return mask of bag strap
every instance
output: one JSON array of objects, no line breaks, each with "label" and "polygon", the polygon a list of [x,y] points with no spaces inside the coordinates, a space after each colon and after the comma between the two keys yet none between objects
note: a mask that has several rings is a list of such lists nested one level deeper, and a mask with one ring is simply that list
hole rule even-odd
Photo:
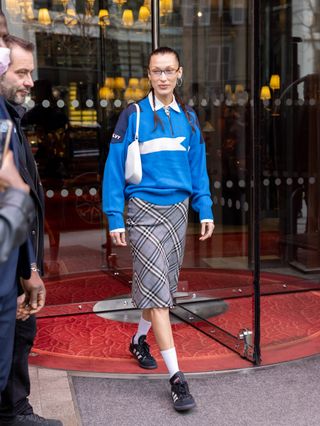
[{"label": "bag strap", "polygon": [[139,133],[140,117],[140,109],[138,104],[136,103],[135,102],[136,112],[137,110],[136,126],[135,137],[135,141],[138,141],[139,139]]}]

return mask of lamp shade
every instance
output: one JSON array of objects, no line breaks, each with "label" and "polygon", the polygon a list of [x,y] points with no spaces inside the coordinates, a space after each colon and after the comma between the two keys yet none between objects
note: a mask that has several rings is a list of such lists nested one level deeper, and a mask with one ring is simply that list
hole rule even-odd
[{"label": "lamp shade", "polygon": [[148,78],[146,77],[144,77],[140,79],[140,86],[143,91],[148,91],[150,88],[150,83]]},{"label": "lamp shade", "polygon": [[232,92],[232,88],[230,84],[226,84],[224,90],[226,94],[231,94]]},{"label": "lamp shade", "polygon": [[100,26],[106,26],[110,25],[109,13],[107,9],[101,9],[100,11],[99,9],[98,20],[99,18],[98,22]]},{"label": "lamp shade", "polygon": [[49,12],[47,8],[40,8],[38,14],[38,22],[42,25],[43,25],[47,26],[51,24],[51,18]]},{"label": "lamp shade", "polygon": [[167,14],[172,13],[173,9],[173,1],[171,0],[160,0],[160,4],[159,2],[160,8],[160,16],[163,16]]},{"label": "lamp shade", "polygon": [[213,126],[209,121],[205,121],[203,128],[202,127],[202,132],[206,133],[210,133],[215,132],[215,130]]},{"label": "lamp shade", "polygon": [[138,88],[134,89],[129,87],[125,90],[124,95],[124,97],[126,101],[136,101],[140,99],[144,96],[144,92],[140,89]]},{"label": "lamp shade", "polygon": [[271,89],[275,90],[276,89],[280,89],[280,76],[276,74],[275,74],[271,75],[271,76],[269,85]]},{"label": "lamp shade", "polygon": [[133,12],[131,9],[125,9],[123,12],[122,18],[122,22],[125,27],[129,27],[133,26],[134,21]]},{"label": "lamp shade", "polygon": [[29,20],[33,20],[34,18],[34,13],[31,5],[30,4],[27,8],[26,13],[26,18]]},{"label": "lamp shade", "polygon": [[19,0],[6,0],[6,8],[9,13],[9,14],[14,16],[18,15],[20,11],[20,7],[18,1]]},{"label": "lamp shade", "polygon": [[142,89],[138,88],[134,90],[135,94],[135,100],[139,100],[139,99],[143,98],[144,94],[144,91]]},{"label": "lamp shade", "polygon": [[134,90],[131,88],[129,87],[125,90],[124,95],[124,99],[128,101],[130,100],[134,100]]},{"label": "lamp shade", "polygon": [[125,89],[126,85],[126,83],[124,77],[116,77],[114,81],[114,86],[115,88],[120,90]]},{"label": "lamp shade", "polygon": [[139,86],[139,79],[137,78],[130,78],[128,83],[128,87],[135,89]]},{"label": "lamp shade", "polygon": [[145,6],[141,6],[139,10],[138,20],[141,22],[147,22],[149,20],[150,16],[150,10]]},{"label": "lamp shade", "polygon": [[160,17],[163,17],[165,14],[164,4],[164,0],[159,0],[160,12],[159,10]]},{"label": "lamp shade", "polygon": [[104,99],[109,100],[114,98],[114,93],[112,89],[108,87],[104,86],[102,87],[101,87],[99,91],[99,95],[100,99]]},{"label": "lamp shade", "polygon": [[77,24],[76,13],[76,12],[74,8],[68,8],[66,11],[66,15],[64,19],[64,22],[66,26],[74,26]]},{"label": "lamp shade", "polygon": [[20,8],[26,9],[27,7],[32,6],[32,0],[18,0],[18,5],[19,3]]},{"label": "lamp shade", "polygon": [[163,4],[164,12],[167,13],[172,13],[173,9],[173,1],[171,0],[163,0]]},{"label": "lamp shade", "polygon": [[115,87],[115,83],[114,78],[110,77],[106,77],[105,79],[104,86],[112,89],[113,88]]},{"label": "lamp shade", "polygon": [[260,99],[263,100],[267,100],[271,99],[271,94],[269,86],[262,86],[260,93]]},{"label": "lamp shade", "polygon": [[235,88],[235,93],[244,92],[244,85],[242,84],[237,84]]}]

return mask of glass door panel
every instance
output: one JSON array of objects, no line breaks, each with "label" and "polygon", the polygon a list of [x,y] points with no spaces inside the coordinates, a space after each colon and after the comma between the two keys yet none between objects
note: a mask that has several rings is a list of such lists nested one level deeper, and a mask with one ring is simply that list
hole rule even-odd
[{"label": "glass door panel", "polygon": [[312,324],[316,323],[317,302],[319,298],[320,280],[319,209],[319,168],[320,164],[319,149],[319,89],[320,85],[319,74],[320,58],[319,54],[320,16],[319,1],[297,1],[293,0],[288,2],[280,1],[261,1],[261,54],[262,58],[261,75],[261,85],[267,89],[267,96],[262,96],[262,119],[261,123],[262,147],[262,174],[261,178],[262,222],[262,235],[269,231],[273,241],[269,259],[262,259],[261,267],[263,276],[271,277],[274,282],[262,288],[261,306],[267,306],[273,303],[277,326],[270,332],[262,326],[261,332],[262,348],[262,358],[269,350],[281,352],[292,344],[292,354],[302,341],[305,348],[307,341],[311,343],[318,330],[312,330]]},{"label": "glass door panel", "polygon": [[151,49],[151,32],[150,13],[140,17],[139,11],[143,1],[132,2],[131,13],[122,14],[127,8],[108,0],[104,2],[75,0],[70,2],[58,1],[46,3],[36,0],[32,2],[17,2],[16,7],[6,2],[4,10],[10,32],[34,43],[35,47],[34,55],[35,63],[34,77],[35,85],[29,98],[23,124],[37,163],[45,192],[46,211],[45,232],[45,279],[48,291],[46,308],[41,312],[42,316],[68,312],[92,311],[93,303],[102,299],[130,293],[130,285],[108,275],[110,256],[105,220],[101,208],[101,182],[109,141],[119,114],[129,103],[144,96],[147,87],[145,78],[147,57]]},{"label": "glass door panel", "polygon": [[269,87],[273,85],[271,76],[277,76],[277,84],[270,90],[271,98],[263,101],[263,120],[262,124],[263,144],[263,173],[261,185],[263,194],[262,223],[263,233],[270,228],[273,236],[273,250],[272,257],[262,264],[264,270],[287,274],[285,291],[292,291],[318,288],[320,268],[319,247],[319,187],[318,182],[319,158],[319,68],[320,62],[318,41],[320,30],[318,5],[314,1],[290,2],[290,7],[281,7],[282,1],[274,3],[263,1],[262,49],[264,61],[262,72],[262,83]]},{"label": "glass door panel", "polygon": [[[169,11],[160,5],[160,45],[172,47],[178,51],[184,71],[182,87],[178,91],[184,101],[195,110],[198,115],[207,151],[207,165],[211,189],[216,228],[212,239],[203,243],[199,241],[199,227],[198,217],[190,209],[189,224],[183,268],[180,275],[180,285],[178,297],[179,307],[172,313],[179,315],[212,337],[243,355],[245,351],[243,343],[252,337],[252,295],[253,287],[251,246],[252,232],[250,227],[251,203],[250,177],[252,172],[250,158],[250,70],[249,63],[250,57],[248,31],[248,1],[217,2],[194,0],[186,2],[173,1],[173,9]],[[246,354],[253,352],[246,347]],[[241,332],[245,329],[249,332],[245,335]]]}]

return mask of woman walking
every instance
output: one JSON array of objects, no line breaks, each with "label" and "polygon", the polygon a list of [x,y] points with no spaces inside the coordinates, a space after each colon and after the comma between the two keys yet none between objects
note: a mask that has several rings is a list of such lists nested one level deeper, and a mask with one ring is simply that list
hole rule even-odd
[{"label": "woman walking", "polygon": [[147,332],[152,328],[163,359],[169,371],[172,397],[174,408],[179,411],[189,410],[195,406],[195,401],[189,391],[187,382],[184,375],[179,368],[168,310],[173,307],[173,294],[177,288],[179,272],[182,264],[188,219],[187,218],[189,198],[193,209],[199,213],[201,224],[201,242],[211,237],[214,227],[208,178],[206,169],[205,146],[195,112],[189,107],[185,106],[175,93],[175,86],[181,82],[183,72],[178,55],[172,48],[160,47],[152,52],[149,58],[148,72],[151,88],[149,95],[138,102],[140,113],[139,144],[142,167],[142,180],[137,184],[125,182],[125,164],[128,147],[135,137],[137,112],[135,105],[131,104],[121,114],[112,137],[104,174],[103,189],[103,209],[108,218],[110,236],[116,246],[126,246],[125,228],[123,216],[125,199],[129,201],[126,224],[133,261],[133,273],[132,296],[133,304],[143,312],[136,333],[133,337],[129,349],[142,368],[152,369],[157,367],[156,361],[151,354],[146,340]]}]

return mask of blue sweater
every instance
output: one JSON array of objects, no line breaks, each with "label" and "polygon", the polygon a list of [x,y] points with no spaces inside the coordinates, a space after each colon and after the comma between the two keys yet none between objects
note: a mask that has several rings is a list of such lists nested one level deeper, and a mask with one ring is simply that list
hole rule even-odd
[{"label": "blue sweater", "polygon": [[181,108],[179,112],[171,108],[169,117],[162,108],[156,111],[164,126],[159,123],[154,127],[154,114],[147,96],[139,102],[140,112],[139,140],[142,166],[142,181],[138,184],[126,184],[124,175],[126,155],[129,144],[134,141],[136,122],[136,107],[131,104],[121,113],[111,140],[109,153],[105,167],[103,183],[103,211],[107,214],[110,230],[124,228],[123,215],[125,200],[136,197],[151,203],[161,205],[171,205],[182,201],[191,196],[191,206],[199,214],[200,220],[213,218],[208,176],[206,168],[206,159],[205,144],[199,126],[198,120],[194,111],[187,106],[194,129],[190,125],[185,114]]}]

